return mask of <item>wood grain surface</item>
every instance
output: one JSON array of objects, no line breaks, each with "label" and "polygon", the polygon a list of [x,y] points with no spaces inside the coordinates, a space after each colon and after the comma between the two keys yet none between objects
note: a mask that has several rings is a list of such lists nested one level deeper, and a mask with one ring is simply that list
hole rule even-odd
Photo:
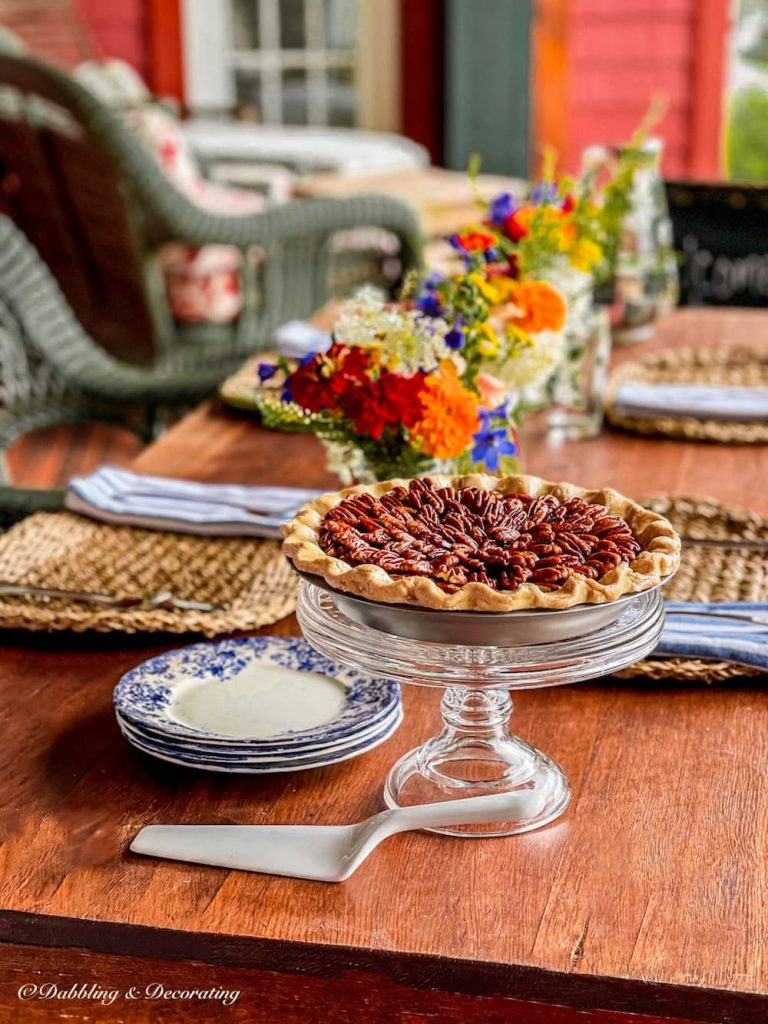
[{"label": "wood grain surface", "polygon": [[[419,833],[393,837],[346,883],[334,886],[140,858],[126,851],[133,834],[146,822],[345,822],[361,818],[381,808],[381,785],[392,761],[436,729],[438,695],[415,687],[405,692],[406,722],[391,740],[358,760],[316,771],[259,778],[211,776],[144,758],[121,740],[111,711],[111,690],[123,672],[177,640],[6,635],[0,648],[0,835],[0,943],[0,1021],[59,1019],[93,1020],[404,1021],[596,1021],[764,1021],[768,1010],[768,705],[759,681],[720,689],[635,687],[602,682],[523,693],[517,698],[513,729],[560,761],[572,783],[575,800],[560,822],[530,835],[475,843]],[[767,449],[689,444],[610,433],[594,441],[552,447],[536,425],[526,435],[525,470],[586,485],[612,485],[635,496],[662,491],[708,496],[768,512]],[[208,405],[190,415],[134,463],[141,470],[212,480],[328,485],[318,447],[306,438],[264,432],[249,419]],[[92,1004],[46,1008],[16,999],[20,977],[60,974],[84,980],[151,978],[161,982],[246,977],[252,982],[237,1011],[185,1005],[152,1016],[146,1005],[121,1006],[119,1016]],[[660,343],[726,343],[768,334],[764,313],[680,312],[663,324]],[[288,619],[268,632],[294,633],[295,622]]]}]

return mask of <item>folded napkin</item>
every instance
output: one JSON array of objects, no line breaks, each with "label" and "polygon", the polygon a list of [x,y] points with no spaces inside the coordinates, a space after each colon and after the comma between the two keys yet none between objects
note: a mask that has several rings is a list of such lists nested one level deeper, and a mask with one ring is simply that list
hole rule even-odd
[{"label": "folded napkin", "polygon": [[768,387],[741,387],[676,384],[651,384],[631,381],[620,384],[614,400],[614,410],[617,414],[631,418],[655,417],[660,415],[673,418],[692,417],[698,419],[747,422],[768,422]]},{"label": "folded napkin", "polygon": [[288,487],[211,484],[138,474],[106,465],[90,475],[72,478],[67,492],[66,507],[71,510],[109,523],[201,535],[276,538],[280,536],[280,526],[294,516],[301,506],[317,497],[320,491]]},{"label": "folded napkin", "polygon": [[276,329],[274,337],[278,353],[287,358],[295,358],[300,359],[311,353],[327,351],[331,344],[331,337],[330,333],[323,331],[306,321],[298,320],[292,320],[282,325]]},{"label": "folded napkin", "polygon": [[768,602],[697,603],[693,602],[666,602],[666,623],[659,643],[653,655],[719,660],[768,671]]}]

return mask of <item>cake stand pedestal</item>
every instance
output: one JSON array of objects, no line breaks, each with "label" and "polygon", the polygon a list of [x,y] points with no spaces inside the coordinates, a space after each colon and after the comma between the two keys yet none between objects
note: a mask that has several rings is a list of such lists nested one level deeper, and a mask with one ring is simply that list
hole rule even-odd
[{"label": "cake stand pedestal", "polygon": [[509,645],[500,616],[498,643],[464,644],[458,628],[454,643],[439,643],[397,635],[352,619],[337,607],[332,594],[306,581],[301,584],[297,613],[305,637],[317,649],[334,660],[405,683],[442,688],[442,731],[400,758],[389,773],[383,795],[389,808],[479,795],[526,790],[537,793],[536,812],[524,820],[492,824],[438,828],[431,830],[453,836],[506,836],[536,829],[560,817],[570,801],[571,789],[563,770],[544,753],[509,732],[508,724],[512,708],[510,691],[582,681],[617,671],[645,657],[658,643],[665,617],[659,589],[641,593],[625,603],[615,621],[573,637],[552,642],[536,643],[537,635],[547,635],[547,622],[564,612],[541,612],[531,631],[531,642]]}]

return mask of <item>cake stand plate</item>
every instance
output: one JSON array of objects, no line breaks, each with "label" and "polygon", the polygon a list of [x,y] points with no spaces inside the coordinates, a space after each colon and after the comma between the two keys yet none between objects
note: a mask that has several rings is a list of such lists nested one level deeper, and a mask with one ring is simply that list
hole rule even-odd
[{"label": "cake stand plate", "polygon": [[[562,609],[532,609],[496,613],[435,610],[414,605],[378,602],[334,589],[321,577],[297,571],[304,580],[332,595],[333,602],[342,613],[355,622],[399,637],[450,645],[481,646],[517,647],[561,641],[588,634],[614,622],[638,595],[634,592],[609,602],[578,605]],[[648,590],[658,589],[672,577],[668,575]]]},{"label": "cake stand plate", "polygon": [[598,618],[602,605],[580,606],[586,615],[595,608],[594,628],[564,639],[535,643],[523,642],[511,647],[506,620],[518,613],[482,615],[496,622],[502,643],[467,643],[461,630],[455,632],[453,642],[424,641],[378,629],[349,617],[336,595],[306,581],[301,585],[297,613],[304,635],[313,646],[331,659],[406,683],[444,688],[441,704],[443,731],[404,755],[390,771],[383,796],[389,808],[500,792],[533,791],[540,797],[534,814],[525,820],[484,825],[437,828],[432,831],[459,836],[505,836],[537,829],[562,815],[570,800],[570,788],[563,770],[545,754],[508,731],[508,721],[513,707],[509,691],[577,682],[614,672],[644,658],[658,643],[665,615],[659,589],[649,590],[622,602],[619,614],[607,623]]}]

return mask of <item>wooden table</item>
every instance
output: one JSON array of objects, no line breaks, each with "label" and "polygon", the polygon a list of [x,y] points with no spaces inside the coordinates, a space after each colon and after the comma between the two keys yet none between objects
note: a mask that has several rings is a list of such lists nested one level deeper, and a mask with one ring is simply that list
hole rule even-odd
[{"label": "wooden table", "polygon": [[[125,852],[139,826],[150,821],[272,822],[357,820],[381,807],[381,784],[392,761],[435,729],[436,695],[414,688],[405,694],[406,722],[392,740],[358,760],[312,773],[233,779],[178,770],[134,753],[118,735],[111,709],[111,689],[123,671],[170,644],[148,639],[36,637],[6,637],[0,651],[0,711],[3,722],[0,875],[0,1021],[86,1021],[391,1022],[456,1024],[698,1021],[765,1022],[768,1007],[768,703],[758,683],[717,689],[635,687],[602,682],[520,694],[514,730],[555,757],[572,779],[574,802],[562,820],[539,832],[504,840],[457,841],[422,833],[393,837],[345,884],[334,886],[144,859]],[[768,512],[767,449],[696,445],[607,434],[595,441],[551,447],[536,426],[526,437],[526,470],[591,485],[610,483],[632,494],[665,491],[705,495]],[[247,419],[209,406],[196,411],[137,460],[138,469],[210,479],[313,484],[327,483],[315,446],[301,437],[270,434]],[[768,336],[768,317],[759,313],[682,312],[661,325],[659,343],[725,343]],[[92,984],[121,992],[111,1007],[94,1000],[19,1000],[20,985],[46,982]],[[168,988],[239,989],[234,1007],[210,1001],[130,999],[129,990],[155,983]],[[287,619],[272,631],[294,633],[296,622]]]}]

